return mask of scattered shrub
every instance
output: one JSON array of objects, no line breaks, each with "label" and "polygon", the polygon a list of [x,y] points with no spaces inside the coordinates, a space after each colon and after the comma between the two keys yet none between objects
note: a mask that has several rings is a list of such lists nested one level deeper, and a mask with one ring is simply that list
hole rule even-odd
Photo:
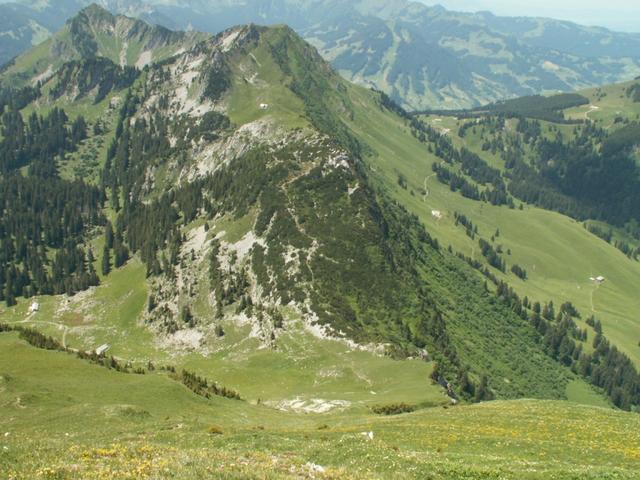
[{"label": "scattered shrub", "polygon": [[381,405],[373,406],[371,409],[374,413],[382,415],[395,415],[412,412],[416,410],[415,406],[404,403],[395,403],[393,404]]},{"label": "scattered shrub", "polygon": [[220,427],[216,426],[210,426],[208,429],[208,433],[211,435],[223,435],[224,432],[223,431]]}]

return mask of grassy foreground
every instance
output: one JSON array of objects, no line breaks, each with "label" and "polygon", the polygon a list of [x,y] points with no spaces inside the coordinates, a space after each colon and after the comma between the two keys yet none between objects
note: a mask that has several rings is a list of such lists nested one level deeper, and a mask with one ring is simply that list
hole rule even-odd
[{"label": "grassy foreground", "polygon": [[353,478],[563,478],[636,478],[640,465],[640,416],[607,409],[583,406],[567,402],[535,401],[492,402],[473,406],[428,408],[404,415],[385,417],[367,413],[345,412],[309,415],[280,412],[264,406],[219,398],[205,400],[163,374],[136,375],[119,373],[81,361],[65,353],[40,350],[25,344],[15,333],[0,334],[0,404],[4,413],[0,419],[0,470],[4,479],[42,478],[59,479],[126,478]]}]

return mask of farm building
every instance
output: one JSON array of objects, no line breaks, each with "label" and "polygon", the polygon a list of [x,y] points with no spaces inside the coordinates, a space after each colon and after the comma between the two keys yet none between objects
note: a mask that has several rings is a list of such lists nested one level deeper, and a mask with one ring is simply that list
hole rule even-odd
[{"label": "farm building", "polygon": [[105,353],[110,347],[108,344],[103,344],[95,349],[95,353],[99,356]]}]

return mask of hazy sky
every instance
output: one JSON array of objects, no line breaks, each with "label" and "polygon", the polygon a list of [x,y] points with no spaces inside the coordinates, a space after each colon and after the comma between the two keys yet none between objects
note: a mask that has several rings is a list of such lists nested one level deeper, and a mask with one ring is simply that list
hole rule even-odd
[{"label": "hazy sky", "polygon": [[421,0],[425,3],[430,5],[439,4],[451,10],[470,11],[488,10],[498,15],[519,16],[541,16],[568,20],[583,24],[603,26],[614,30],[640,32],[640,0],[530,0],[526,1],[516,0]]}]

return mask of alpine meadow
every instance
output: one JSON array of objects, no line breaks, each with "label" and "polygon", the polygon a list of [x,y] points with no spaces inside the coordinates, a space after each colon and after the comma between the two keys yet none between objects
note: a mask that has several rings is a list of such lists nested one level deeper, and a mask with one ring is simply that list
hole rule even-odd
[{"label": "alpine meadow", "polygon": [[103,1],[21,0],[0,5],[0,176],[0,479],[637,479],[640,475],[640,35],[548,19],[463,13],[401,0]]}]

